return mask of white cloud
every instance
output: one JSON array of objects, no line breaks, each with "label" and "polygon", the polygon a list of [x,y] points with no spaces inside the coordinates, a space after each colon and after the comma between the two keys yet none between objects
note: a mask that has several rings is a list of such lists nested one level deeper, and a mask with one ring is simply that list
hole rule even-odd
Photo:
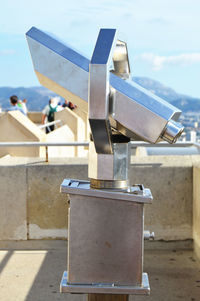
[{"label": "white cloud", "polygon": [[0,50],[0,56],[4,56],[11,55],[15,54],[17,52],[13,49],[2,49],[4,50]]},{"label": "white cloud", "polygon": [[190,65],[198,63],[200,63],[200,53],[187,53],[171,56],[162,56],[156,55],[152,53],[143,53],[135,58],[136,60],[143,61],[147,62],[152,65],[153,70],[158,71],[162,69],[167,66],[183,66]]}]

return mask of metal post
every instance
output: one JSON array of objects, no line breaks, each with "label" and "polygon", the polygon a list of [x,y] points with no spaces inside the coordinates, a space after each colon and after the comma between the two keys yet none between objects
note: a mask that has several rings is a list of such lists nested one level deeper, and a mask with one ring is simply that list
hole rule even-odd
[{"label": "metal post", "polygon": [[88,298],[87,301],[128,301],[129,299],[129,295],[125,295],[109,294],[88,294]]},{"label": "metal post", "polygon": [[45,146],[46,156],[46,162],[48,162],[48,146]]}]

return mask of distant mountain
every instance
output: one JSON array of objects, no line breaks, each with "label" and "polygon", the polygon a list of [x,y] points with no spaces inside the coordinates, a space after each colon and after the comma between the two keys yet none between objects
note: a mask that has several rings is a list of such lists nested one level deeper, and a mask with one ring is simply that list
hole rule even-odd
[{"label": "distant mountain", "polygon": [[176,93],[174,90],[166,86],[155,80],[149,79],[151,78],[141,77],[133,77],[133,80],[140,85],[145,88],[149,90],[153,93],[167,101],[178,108],[184,112],[195,112],[199,111],[200,113],[200,99],[198,98],[194,98],[189,96]]},{"label": "distant mountain", "polygon": [[179,98],[181,96],[172,89],[166,86],[155,80],[149,78],[143,77],[133,77],[133,80],[140,85],[145,88],[149,90],[153,93],[170,102],[171,102]]},{"label": "distant mountain", "polygon": [[[184,112],[195,111],[200,111],[200,98],[193,98],[189,96],[183,95],[177,93],[172,89],[164,85],[159,82],[149,78],[143,77],[133,77],[134,81],[143,87],[149,90],[172,104],[180,109]],[[49,90],[41,86],[37,87],[32,87],[28,88],[20,87],[16,88],[8,87],[0,87],[0,104],[4,110],[9,107],[9,97],[15,94],[21,99],[26,98],[28,101],[27,106],[30,111],[41,111],[45,106],[48,102],[49,98],[56,95],[56,94]]]}]

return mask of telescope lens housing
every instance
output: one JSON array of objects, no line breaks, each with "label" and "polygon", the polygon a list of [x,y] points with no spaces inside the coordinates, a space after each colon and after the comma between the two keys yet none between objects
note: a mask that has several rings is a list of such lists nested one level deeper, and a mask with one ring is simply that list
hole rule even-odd
[{"label": "telescope lens housing", "polygon": [[181,135],[184,129],[184,127],[179,123],[172,120],[170,120],[167,124],[161,136],[161,138],[171,144],[175,143],[177,140]]}]

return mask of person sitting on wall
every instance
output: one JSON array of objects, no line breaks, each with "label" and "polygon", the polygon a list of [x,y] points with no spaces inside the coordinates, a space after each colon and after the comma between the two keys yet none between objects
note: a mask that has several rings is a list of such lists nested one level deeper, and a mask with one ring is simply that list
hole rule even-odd
[{"label": "person sitting on wall", "polygon": [[71,102],[69,101],[68,103],[68,99],[67,101],[66,99],[62,106],[63,108],[67,107],[71,109],[72,110],[73,110],[78,106],[75,105]]},{"label": "person sitting on wall", "polygon": [[67,101],[65,98],[65,101],[62,105],[63,108],[68,107],[69,107],[68,99]]},{"label": "person sitting on wall", "polygon": [[[47,120],[47,123],[54,121],[54,113],[57,112],[58,104],[57,96],[49,100],[49,104],[46,106],[42,112],[42,124],[45,124]],[[46,133],[48,133],[54,130],[54,125],[51,125],[46,127]]]},{"label": "person sitting on wall", "polygon": [[16,95],[12,95],[10,98],[10,102],[11,106],[6,110],[9,111],[19,111],[25,115],[26,115],[22,107],[18,106],[18,102],[19,100],[17,96]]},{"label": "person sitting on wall", "polygon": [[78,107],[71,102],[69,102],[69,107],[72,111],[73,110]]}]

